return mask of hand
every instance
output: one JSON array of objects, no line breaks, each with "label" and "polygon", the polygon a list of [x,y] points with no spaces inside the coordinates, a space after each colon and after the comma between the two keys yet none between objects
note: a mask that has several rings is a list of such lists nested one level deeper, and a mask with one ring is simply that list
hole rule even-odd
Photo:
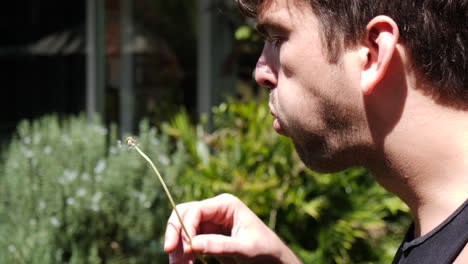
[{"label": "hand", "polygon": [[194,253],[200,253],[214,255],[227,262],[234,263],[238,261],[252,263],[302,263],[291,250],[284,244],[274,232],[270,229],[243,203],[237,198],[229,194],[223,194],[216,197],[201,201],[182,204],[177,206],[178,210],[192,240],[191,246],[174,211],[169,219],[165,236],[165,251],[170,254],[170,263],[193,263],[195,258]]}]

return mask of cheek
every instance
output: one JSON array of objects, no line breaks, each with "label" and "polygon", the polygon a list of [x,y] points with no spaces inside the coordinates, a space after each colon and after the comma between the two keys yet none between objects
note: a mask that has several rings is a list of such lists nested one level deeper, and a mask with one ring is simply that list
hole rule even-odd
[{"label": "cheek", "polygon": [[319,119],[317,106],[319,102],[317,97],[311,95],[308,90],[312,87],[306,87],[302,84],[289,79],[287,85],[280,87],[277,92],[277,100],[280,117],[286,124],[303,127],[308,126],[312,123],[319,124],[318,118]]}]

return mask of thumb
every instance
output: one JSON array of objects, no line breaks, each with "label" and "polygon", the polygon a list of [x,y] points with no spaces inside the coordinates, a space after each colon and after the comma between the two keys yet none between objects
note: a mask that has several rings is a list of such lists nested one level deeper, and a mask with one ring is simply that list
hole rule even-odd
[{"label": "thumb", "polygon": [[216,234],[212,234],[208,235],[199,235],[192,238],[192,250],[195,252],[199,252],[204,254],[215,255],[247,255],[249,251],[248,247],[246,242],[243,242],[235,238],[227,236]]}]

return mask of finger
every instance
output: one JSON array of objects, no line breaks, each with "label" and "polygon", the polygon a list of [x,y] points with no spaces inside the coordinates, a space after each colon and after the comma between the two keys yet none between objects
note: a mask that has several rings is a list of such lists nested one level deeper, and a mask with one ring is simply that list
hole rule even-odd
[{"label": "finger", "polygon": [[192,250],[195,252],[199,252],[204,254],[215,255],[219,255],[234,256],[238,255],[247,256],[252,248],[249,248],[248,242],[244,242],[232,237],[222,235],[214,234],[208,235],[198,235],[192,239]]},{"label": "finger", "polygon": [[191,264],[195,263],[196,257],[196,255],[192,253],[186,255],[183,251],[183,247],[182,242],[180,239],[179,242],[174,250],[170,253],[169,254],[169,263],[172,264]]},{"label": "finger", "polygon": [[[233,202],[236,199],[233,195],[223,194],[213,198],[207,199],[197,203],[188,204],[192,207],[185,209],[183,220],[189,234],[191,238],[200,233],[200,229],[207,226],[211,227],[218,226],[218,228],[211,228],[211,231],[215,231],[228,230],[222,233],[218,232],[215,233],[225,234],[229,234],[232,226],[232,222],[234,211],[232,208]],[[186,237],[185,234],[181,236],[184,238],[183,242],[184,252],[188,253],[192,251],[192,248],[188,238]]]},{"label": "finger", "polygon": [[[183,222],[183,227],[179,220],[177,223],[180,225],[180,236],[182,240],[183,249],[186,254],[188,254],[192,251],[191,246],[191,239],[198,234],[200,222],[197,220],[193,221],[193,219],[199,219],[198,215],[200,214],[200,202],[195,203],[191,203],[187,206],[191,206],[189,208],[185,208],[181,213],[181,217]],[[183,205],[186,206],[188,205]],[[185,226],[185,231],[184,229]]]},{"label": "finger", "polygon": [[[219,225],[221,230],[225,230],[222,234],[229,234],[232,227],[235,212],[238,199],[231,195],[227,194],[223,194],[200,202],[192,202],[178,205],[177,208],[188,232],[191,237],[195,236],[198,232],[201,224],[207,222]],[[165,252],[172,252],[180,239],[182,239],[184,252],[189,253],[192,249],[189,240],[184,231],[182,231],[182,227],[175,211],[173,211],[168,221],[168,225],[165,240]]]},{"label": "finger", "polygon": [[[236,211],[236,199],[233,195],[223,194],[218,196],[204,200],[198,203],[191,208],[184,220],[184,223],[188,226],[195,229],[189,231],[192,235],[196,235],[200,230],[200,226],[206,224],[216,225],[223,228],[221,230],[230,230],[234,219],[234,215]],[[191,232],[195,232],[194,234]]]},{"label": "finger", "polygon": [[[168,253],[174,250],[178,244],[181,239],[181,225],[176,213],[175,210],[173,210],[167,224],[165,236],[164,250]],[[188,203],[182,204],[177,206],[177,210],[180,214],[182,219],[184,219],[184,216],[187,210],[187,208],[191,207],[194,202],[190,202],[192,203]]]},{"label": "finger", "polygon": [[172,222],[168,222],[166,229],[165,235],[164,250],[167,254],[175,250],[180,240],[179,238],[180,234],[180,229],[177,225]]},{"label": "finger", "polygon": [[169,253],[169,263],[172,264],[179,264],[183,263],[183,253],[182,244],[180,241],[173,250]]}]

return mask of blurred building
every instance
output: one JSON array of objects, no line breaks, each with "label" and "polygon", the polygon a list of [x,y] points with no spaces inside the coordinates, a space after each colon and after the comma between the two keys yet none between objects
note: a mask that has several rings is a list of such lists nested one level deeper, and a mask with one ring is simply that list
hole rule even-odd
[{"label": "blurred building", "polygon": [[217,104],[233,91],[235,80],[233,70],[225,70],[224,64],[232,46],[233,26],[220,7],[226,5],[225,0],[198,0],[176,1],[150,0],[89,0],[83,1],[36,0],[8,1],[0,11],[0,60],[3,101],[1,105],[0,134],[10,135],[19,120],[36,118],[53,112],[63,116],[85,112],[91,120],[96,113],[107,122],[117,122],[123,132],[133,131],[137,122],[144,117],[157,122],[162,121],[184,107],[195,116],[201,113],[209,113],[212,106]]}]

